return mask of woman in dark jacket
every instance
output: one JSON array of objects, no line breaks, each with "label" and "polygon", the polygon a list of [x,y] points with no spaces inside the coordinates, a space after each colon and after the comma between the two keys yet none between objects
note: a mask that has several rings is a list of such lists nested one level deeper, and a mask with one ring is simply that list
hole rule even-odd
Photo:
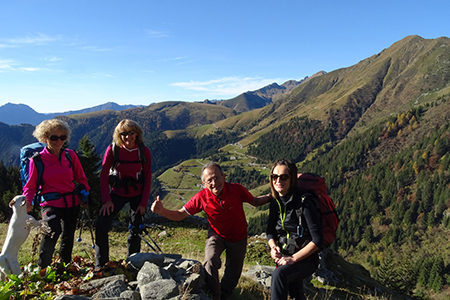
[{"label": "woman in dark jacket", "polygon": [[[318,254],[323,242],[323,237],[320,219],[320,210],[315,196],[297,188],[297,166],[289,160],[281,159],[273,165],[270,176],[272,200],[270,206],[269,220],[267,228],[267,238],[271,251],[271,255],[277,266],[272,275],[271,300],[285,300],[289,296],[293,299],[306,299],[303,290],[303,279],[307,278],[313,274],[317,268],[319,261]],[[300,208],[303,213],[298,213]]]}]

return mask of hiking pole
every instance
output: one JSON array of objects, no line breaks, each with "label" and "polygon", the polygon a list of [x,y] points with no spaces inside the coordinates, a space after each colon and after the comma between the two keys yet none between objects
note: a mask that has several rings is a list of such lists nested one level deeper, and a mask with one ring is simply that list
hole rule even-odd
[{"label": "hiking pole", "polygon": [[[157,251],[145,238],[142,234],[138,234],[138,235],[141,239],[142,240],[156,253],[157,253]],[[134,226],[131,223],[128,228],[129,229],[131,230]]]},{"label": "hiking pole", "polygon": [[142,223],[139,227],[144,233],[153,243],[156,246],[160,253],[164,253],[162,251],[156,242],[150,235],[148,231],[146,230],[146,226],[143,224]]},{"label": "hiking pole", "polygon": [[87,217],[88,223],[88,227],[90,232],[92,244],[92,249],[95,249],[95,241],[93,231],[93,221],[90,215],[89,207],[85,207],[83,212],[84,212],[85,216],[86,214],[88,218]]},{"label": "hiking pole", "polygon": [[92,224],[92,220],[91,220],[89,215],[88,208],[82,208],[82,213],[80,219],[80,226],[79,237],[77,238],[77,242],[81,242],[82,240],[81,235],[83,227],[88,223],[88,227],[90,232],[92,243],[91,248],[94,249],[95,249],[95,245],[93,231]]}]

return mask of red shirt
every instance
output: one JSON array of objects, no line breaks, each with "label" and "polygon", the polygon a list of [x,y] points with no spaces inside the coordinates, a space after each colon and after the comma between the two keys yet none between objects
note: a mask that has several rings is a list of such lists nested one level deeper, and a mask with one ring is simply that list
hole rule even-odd
[{"label": "red shirt", "polygon": [[247,237],[247,223],[243,207],[243,202],[252,202],[254,197],[246,188],[239,184],[226,182],[222,191],[220,197],[215,196],[206,188],[201,191],[192,197],[184,206],[185,211],[190,215],[193,215],[203,210],[207,214],[210,227],[220,236],[230,242],[234,242],[239,241]]}]

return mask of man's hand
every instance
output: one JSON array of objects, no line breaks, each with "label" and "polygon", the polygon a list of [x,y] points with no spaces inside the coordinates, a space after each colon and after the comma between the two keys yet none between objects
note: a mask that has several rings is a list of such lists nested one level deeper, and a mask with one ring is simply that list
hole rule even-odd
[{"label": "man's hand", "polygon": [[151,210],[155,213],[160,214],[164,208],[159,196],[158,195],[156,199],[153,203],[151,207]]},{"label": "man's hand", "polygon": [[[113,212],[114,208],[114,205],[112,201],[108,201],[103,204],[100,210],[99,215],[109,215]],[[145,209],[144,207],[144,211],[145,213]]]}]

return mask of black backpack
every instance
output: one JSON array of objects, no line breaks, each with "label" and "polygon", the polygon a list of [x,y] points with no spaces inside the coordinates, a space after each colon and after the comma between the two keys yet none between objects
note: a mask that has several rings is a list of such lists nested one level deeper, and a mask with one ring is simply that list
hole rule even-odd
[{"label": "black backpack", "polygon": [[[135,161],[130,161],[120,160],[119,157],[120,147],[114,143],[112,143],[113,160],[110,171],[109,180],[109,184],[113,187],[121,187],[125,188],[125,191],[128,195],[129,191],[129,186],[132,186],[137,191],[137,184],[144,184],[144,174],[143,172],[144,166],[147,162],[145,155],[145,147],[143,143],[138,144],[139,160]],[[138,163],[142,163],[142,168],[137,180],[131,177],[125,178],[120,178],[116,175],[115,168],[118,163],[133,164]]]}]

